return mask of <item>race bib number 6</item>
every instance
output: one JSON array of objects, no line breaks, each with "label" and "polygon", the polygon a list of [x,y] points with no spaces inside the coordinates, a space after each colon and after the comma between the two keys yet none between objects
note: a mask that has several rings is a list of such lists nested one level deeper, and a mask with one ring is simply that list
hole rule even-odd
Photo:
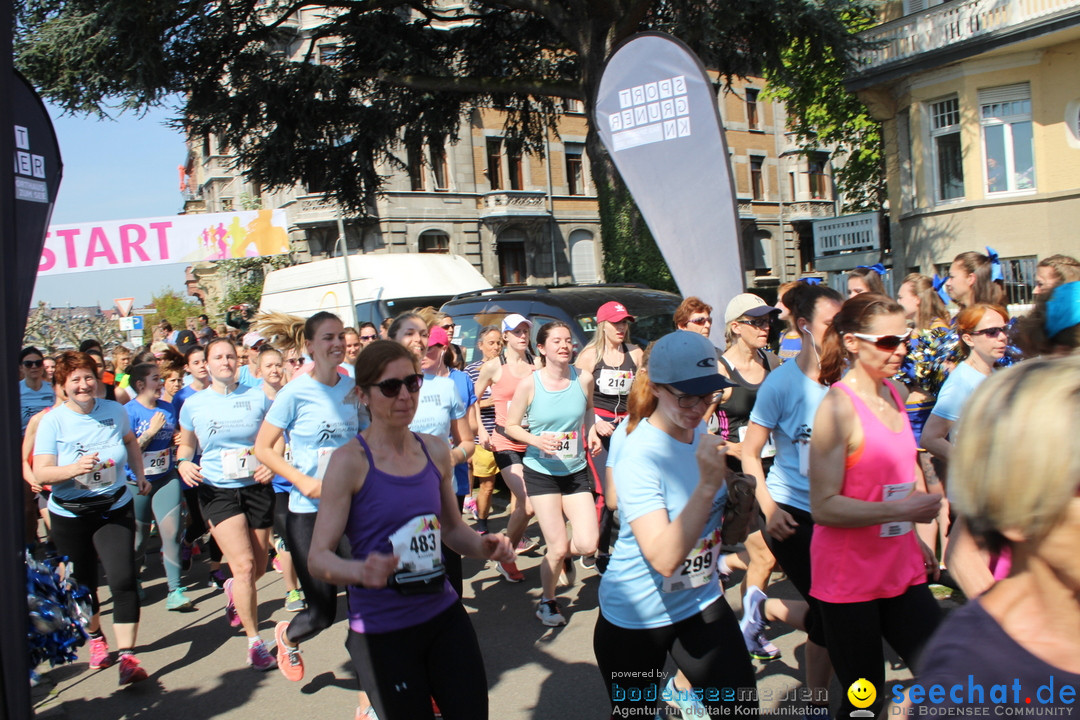
[{"label": "race bib number 6", "polygon": [[77,487],[87,490],[95,490],[111,486],[116,482],[117,476],[117,466],[114,460],[111,459],[97,466],[91,471],[75,477],[74,481]]}]

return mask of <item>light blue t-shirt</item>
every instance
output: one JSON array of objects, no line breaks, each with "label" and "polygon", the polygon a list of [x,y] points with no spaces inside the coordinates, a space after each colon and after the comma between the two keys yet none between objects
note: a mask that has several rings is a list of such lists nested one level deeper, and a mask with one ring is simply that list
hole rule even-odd
[{"label": "light blue t-shirt", "polygon": [[237,378],[238,382],[244,385],[257,388],[262,386],[264,382],[261,378],[257,378],[251,373],[250,364],[241,366],[237,374]]},{"label": "light blue t-shirt", "polygon": [[355,379],[355,367],[352,363],[346,362],[342,362],[339,366],[348,376],[350,378]]},{"label": "light blue t-shirt", "polygon": [[[452,368],[449,372],[449,378],[453,381],[464,406],[467,410],[477,402],[473,381],[466,372]],[[460,496],[468,495],[468,463],[462,463],[454,466],[455,487],[455,493]]]},{"label": "light blue t-shirt", "polygon": [[465,417],[465,409],[454,383],[450,378],[431,375],[424,373],[423,382],[419,395],[417,409],[409,428],[414,432],[430,434],[437,437],[450,438],[452,421]]},{"label": "light blue t-shirt", "polygon": [[57,467],[72,464],[86,454],[97,453],[99,467],[92,472],[53,486],[48,505],[50,511],[64,517],[75,517],[74,513],[64,510],[54,499],[75,500],[97,496],[107,496],[122,488],[123,492],[110,509],[121,507],[133,498],[127,488],[124,468],[127,462],[127,449],[122,439],[131,431],[127,414],[120,404],[110,400],[98,399],[90,413],[82,414],[62,405],[47,413],[40,421],[35,440],[34,455],[55,455]]},{"label": "light blue t-shirt", "polygon": [[766,376],[758,391],[749,420],[770,430],[776,451],[775,460],[766,477],[766,487],[775,502],[786,504],[810,513],[808,469],[810,442],[815,414],[828,388],[808,378],[795,362],[785,362]]},{"label": "light blue t-shirt", "polygon": [[[280,389],[266,416],[266,422],[288,432],[293,466],[306,475],[321,479],[320,468],[324,472],[332,451],[344,445],[359,432],[358,399],[354,382],[346,376],[335,374],[336,384],[332,387],[322,384],[308,373],[291,381]],[[309,498],[294,487],[290,489],[289,510],[295,513],[312,513],[318,511],[318,500]]]},{"label": "light blue t-shirt", "polygon": [[25,434],[26,428],[29,421],[34,415],[54,404],[55,398],[52,386],[44,381],[38,390],[33,390],[27,385],[25,380],[21,380],[19,384],[20,398],[21,422],[22,433]]},{"label": "light blue t-shirt", "polygon": [[180,424],[183,429],[195,432],[202,452],[201,467],[204,483],[220,488],[238,488],[254,484],[253,474],[257,463],[253,454],[254,440],[271,402],[262,390],[240,384],[235,391],[226,395],[209,388],[190,397],[183,405],[180,415]]},{"label": "light blue t-shirt", "polygon": [[963,408],[978,386],[988,377],[972,367],[965,361],[956,366],[946,379],[942,386],[931,414],[953,422],[958,421]]},{"label": "light blue t-shirt", "polygon": [[[151,482],[166,479],[174,464],[173,442],[177,426],[177,416],[174,407],[169,403],[157,399],[155,409],[148,409],[136,400],[131,400],[124,407],[129,419],[130,426],[137,438],[148,430],[151,420],[156,413],[161,412],[165,417],[165,423],[152,439],[143,449],[144,472],[147,480]],[[134,482],[136,478],[129,465],[125,470],[129,481]]]},{"label": "light blue t-shirt", "polygon": [[609,456],[617,455],[614,476],[621,522],[618,538],[607,571],[602,577],[599,590],[600,607],[605,619],[619,627],[630,629],[654,628],[668,626],[701,612],[720,597],[720,589],[715,577],[715,566],[721,550],[718,540],[712,546],[712,538],[721,525],[727,493],[726,483],[717,493],[701,536],[702,547],[709,545],[705,552],[711,552],[712,574],[700,587],[664,591],[665,583],[678,582],[687,569],[686,565],[678,569],[671,580],[667,580],[647,562],[631,528],[632,522],[656,510],[666,510],[670,521],[683,511],[699,482],[698,464],[695,454],[700,437],[708,431],[703,423],[695,430],[693,443],[682,443],[643,419],[628,436],[622,424],[613,436]]}]

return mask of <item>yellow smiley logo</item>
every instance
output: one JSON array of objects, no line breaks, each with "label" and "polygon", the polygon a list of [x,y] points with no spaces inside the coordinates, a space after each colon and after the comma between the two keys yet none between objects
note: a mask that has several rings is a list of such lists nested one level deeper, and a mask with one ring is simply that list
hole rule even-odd
[{"label": "yellow smiley logo", "polygon": [[873,704],[876,698],[876,690],[873,684],[864,678],[860,678],[850,685],[847,692],[847,696],[852,705],[863,710]]}]

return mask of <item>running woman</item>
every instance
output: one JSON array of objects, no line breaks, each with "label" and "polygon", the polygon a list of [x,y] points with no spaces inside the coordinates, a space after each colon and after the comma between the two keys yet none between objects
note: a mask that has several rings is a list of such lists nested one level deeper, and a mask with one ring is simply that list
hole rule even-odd
[{"label": "running woman", "polygon": [[30,418],[45,409],[53,406],[55,399],[51,383],[45,381],[44,356],[37,348],[31,346],[23,349],[20,354],[20,364],[22,368],[23,378],[19,383],[20,401],[21,429],[24,435]]},{"label": "running woman", "polygon": [[[536,614],[543,624],[550,626],[566,625],[566,621],[555,598],[560,572],[565,572],[567,582],[573,585],[575,572],[572,554],[591,555],[596,551],[598,524],[593,504],[592,487],[585,452],[597,455],[602,444],[592,431],[594,416],[592,404],[593,377],[590,372],[578,372],[570,363],[573,350],[573,341],[569,326],[561,321],[552,321],[541,327],[537,336],[537,347],[542,359],[542,367],[529,382],[518,383],[508,412],[506,430],[510,439],[528,445],[524,460],[524,482],[546,543],[546,550],[541,566],[542,595]],[[573,528],[573,543],[567,537],[566,520]],[[521,425],[526,414],[530,417],[528,431]]]},{"label": "running woman", "polygon": [[578,370],[589,372],[595,380],[593,395],[595,418],[592,431],[603,447],[594,460],[594,467],[598,469],[599,538],[595,563],[601,573],[605,571],[610,555],[611,534],[614,528],[614,503],[604,500],[613,490],[603,482],[610,439],[615,429],[627,416],[627,400],[636,370],[640,367],[643,353],[641,348],[627,341],[630,325],[635,319],[621,303],[612,301],[601,305],[596,314],[597,325],[594,337],[578,356],[575,366]]},{"label": "running woman", "polygon": [[[332,452],[353,438],[359,430],[358,401],[353,380],[337,371],[344,358],[346,335],[342,321],[329,312],[319,312],[305,320],[295,319],[304,326],[305,351],[315,362],[312,371],[295,378],[279,391],[263,423],[255,444],[256,456],[265,466],[291,483],[285,539],[307,603],[307,608],[299,612],[290,622],[282,621],[275,626],[278,666],[287,679],[298,682],[305,675],[299,644],[316,636],[335,621],[338,587],[313,577],[309,572],[308,559],[323,480]],[[285,461],[283,437],[287,432],[292,455],[292,463]]]},{"label": "running woman", "polygon": [[[651,348],[648,371],[650,401],[625,424],[625,436],[617,441],[614,475],[622,524],[610,565],[599,586],[600,614],[594,631],[593,650],[612,702],[612,717],[656,715],[662,696],[662,679],[654,676],[669,654],[693,686],[705,690],[702,700],[709,712],[731,712],[731,708],[757,714],[754,672],[736,621],[715,577],[728,482],[734,477],[726,465],[724,442],[707,432],[701,416],[728,382],[716,370],[716,348],[700,334],[678,330],[658,340]],[[717,688],[738,688],[733,698],[721,698]]]},{"label": "running woman", "polygon": [[93,612],[86,629],[90,635],[89,665],[93,670],[113,664],[100,622],[100,609],[97,593],[99,560],[104,567],[113,601],[112,615],[119,654],[120,684],[127,684],[148,678],[134,654],[140,616],[134,546],[135,520],[132,496],[121,468],[130,465],[140,494],[151,492],[143,471],[141,451],[122,405],[98,397],[97,367],[92,357],[84,353],[66,352],[59,357],[53,380],[63,388],[68,400],[40,418],[35,443],[33,473],[39,483],[53,486],[48,505],[51,517],[51,534],[59,554],[70,557],[69,568],[79,584],[89,587]]},{"label": "running woman", "polygon": [[[223,588],[227,598],[226,617],[231,627],[242,626],[248,639],[247,664],[260,671],[269,670],[278,664],[258,633],[256,581],[265,573],[273,513],[274,493],[271,484],[273,471],[258,463],[253,451],[254,441],[270,403],[262,389],[241,384],[237,381],[237,351],[230,339],[214,338],[205,349],[212,386],[185,401],[180,414],[181,436],[177,459],[179,473],[188,487],[196,487],[203,515],[210,526],[212,536],[228,560],[232,577],[225,581]],[[199,464],[193,461],[196,447],[201,447],[203,453]]]},{"label": "running woman", "polygon": [[[927,583],[928,575],[936,579],[939,573],[936,555],[915,533],[912,524],[932,522],[940,510],[942,494],[927,494],[916,460],[917,446],[897,384],[891,379],[900,368],[909,334],[902,306],[884,295],[863,292],[848,300],[834,318],[823,343],[820,380],[831,387],[816,412],[810,451],[810,496],[815,527],[811,543],[811,595],[818,601],[831,660],[842,689],[865,677],[875,687],[885,686],[883,638],[909,667],[915,667],[918,655],[940,621],[940,611]],[[838,717],[850,717],[855,708],[844,693]],[[877,716],[886,702],[884,692],[868,709]]]},{"label": "running woman", "polygon": [[[470,462],[471,471],[476,490],[474,508],[477,530],[483,534],[488,531],[487,522],[490,513],[491,497],[499,470],[492,451],[491,438],[495,431],[495,409],[490,384],[479,397],[477,404],[479,412],[478,432],[473,456]],[[498,326],[490,325],[481,329],[477,336],[477,347],[481,353],[481,358],[466,366],[465,370],[476,388],[483,365],[498,356],[502,348],[502,334]],[[481,426],[485,436],[482,442],[479,434]]]},{"label": "running woman", "polygon": [[[519,547],[533,512],[530,500],[526,493],[523,474],[523,460],[527,445],[512,440],[506,432],[508,410],[518,385],[540,368],[534,364],[530,349],[530,336],[532,322],[518,314],[509,314],[502,320],[503,349],[497,358],[488,361],[481,369],[475,390],[479,397],[489,390],[495,410],[495,434],[490,436],[482,426],[478,431],[481,444],[489,443],[494,450],[495,459],[504,481],[512,496],[512,510],[505,530],[515,548]],[[498,566],[497,571],[510,582],[517,583],[524,580],[524,575],[512,559]]]},{"label": "running woman", "polygon": [[[129,389],[137,396],[124,406],[141,450],[144,473],[151,486],[149,495],[136,495],[134,505],[136,524],[135,548],[138,563],[143,561],[152,522],[156,521],[162,545],[162,556],[168,587],[166,609],[172,611],[185,611],[193,609],[193,603],[184,593],[185,588],[181,586],[181,565],[180,548],[183,529],[181,507],[183,486],[176,471],[173,455],[174,440],[177,429],[177,415],[172,405],[160,399],[162,384],[158,367],[145,362],[130,369]],[[130,463],[126,469],[129,484],[134,485],[138,481]]]},{"label": "running woman", "polygon": [[[443,434],[421,435],[410,430],[424,381],[416,355],[395,342],[376,341],[365,349],[356,376],[361,401],[370,409],[372,425],[332,455],[322,483],[322,502],[313,537],[309,562],[311,574],[326,582],[348,586],[350,630],[346,644],[355,669],[381,720],[432,720],[434,698],[445,720],[486,720],[488,714],[487,682],[479,646],[467,613],[445,575],[439,549],[443,542],[468,557],[501,561],[514,558],[509,539],[498,533],[479,535],[464,524],[452,484],[452,451]],[[336,552],[343,535],[349,540],[351,558],[341,558]],[[359,708],[358,717],[375,717],[367,708]]]},{"label": "running woman", "polygon": [[[836,290],[817,284],[799,283],[785,294],[782,300],[804,339],[798,356],[767,375],[758,390],[742,449],[742,465],[745,472],[757,479],[756,496],[765,521],[765,538],[775,558],[809,606],[805,622],[807,637],[805,668],[806,684],[812,694],[811,705],[827,706],[827,692],[832,672],[826,648],[824,629],[817,603],[810,595],[811,579],[810,546],[814,527],[810,509],[808,469],[809,447],[816,410],[828,388],[820,383],[820,348],[833,317],[839,310],[843,299]],[[773,464],[766,476],[760,458],[771,433],[776,452]],[[756,629],[747,624],[744,617],[744,633]]]}]

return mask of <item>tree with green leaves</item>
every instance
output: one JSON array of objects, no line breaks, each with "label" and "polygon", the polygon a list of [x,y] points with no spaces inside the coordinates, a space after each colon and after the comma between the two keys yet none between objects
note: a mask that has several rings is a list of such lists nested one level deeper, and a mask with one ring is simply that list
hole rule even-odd
[{"label": "tree with green leaves", "polygon": [[186,297],[171,288],[164,288],[152,297],[150,305],[154,310],[154,314],[146,318],[145,322],[155,326],[163,320],[167,320],[176,331],[186,328],[186,319],[204,313],[201,304]]},{"label": "tree with green leaves", "polygon": [[[16,0],[16,63],[48,99],[68,111],[96,113],[118,100],[120,108],[139,110],[175,94],[185,98],[179,123],[190,135],[216,134],[228,144],[251,181],[269,189],[301,184],[328,189],[351,213],[366,214],[383,181],[378,169],[380,161],[401,168],[401,148],[456,140],[462,114],[480,106],[506,110],[505,134],[508,150],[543,153],[545,133],[562,97],[583,100],[589,118],[606,59],[619,44],[641,30],[665,31],[685,41],[707,65],[728,78],[784,69],[787,48],[803,47],[809,58],[832,56],[844,67],[854,40],[843,18],[859,0],[475,0],[462,4],[433,0],[343,0],[318,3],[276,0]],[[663,262],[592,126],[585,145],[600,202],[607,279],[663,281]],[[297,12],[321,13],[324,21],[312,32],[301,34],[295,21]],[[322,46],[332,46],[333,62],[316,63]]]}]

